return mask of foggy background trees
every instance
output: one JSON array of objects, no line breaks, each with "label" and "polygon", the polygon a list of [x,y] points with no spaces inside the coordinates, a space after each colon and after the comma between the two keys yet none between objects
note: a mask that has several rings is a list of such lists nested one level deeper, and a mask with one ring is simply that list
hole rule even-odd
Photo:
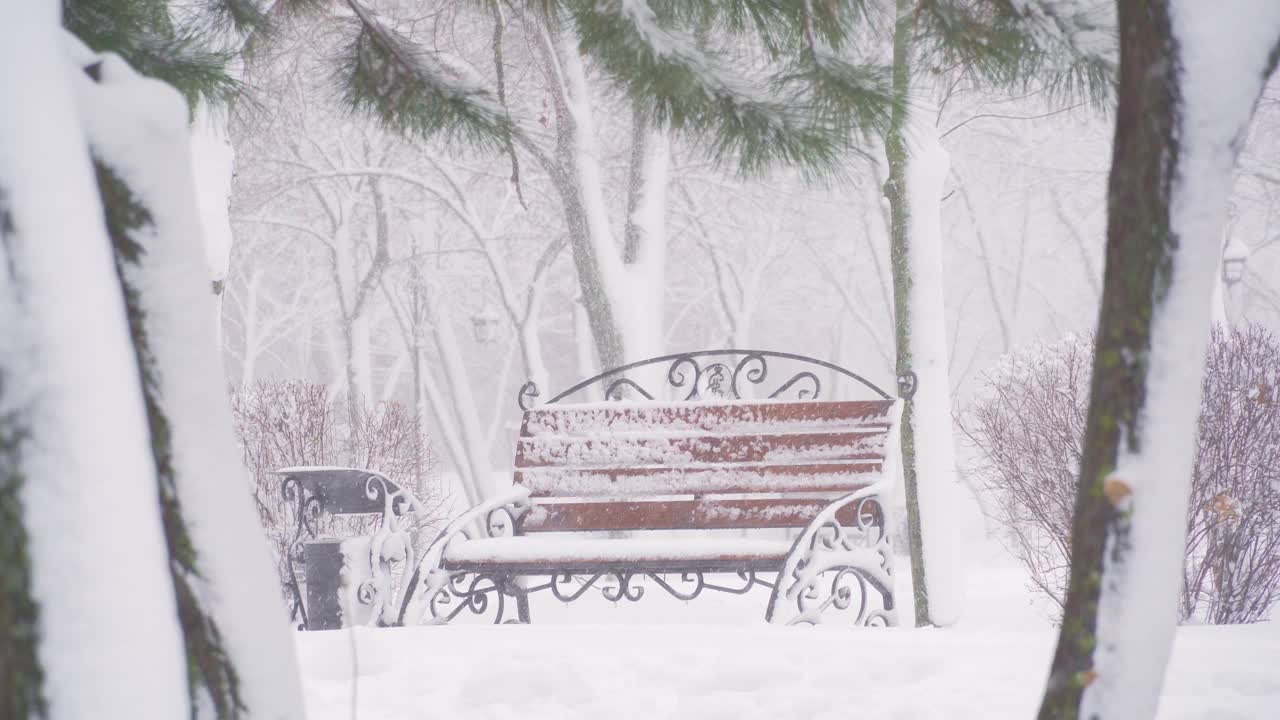
[{"label": "foggy background trees", "polygon": [[[839,178],[817,181],[785,166],[747,177],[708,157],[695,136],[639,132],[631,96],[617,89],[617,76],[592,55],[567,52],[573,43],[545,33],[546,20],[446,4],[415,16],[412,3],[388,3],[381,17],[417,46],[464,68],[469,82],[505,97],[509,111],[530,121],[533,134],[508,151],[472,148],[450,136],[403,135],[335,93],[332,61],[349,39],[351,19],[342,11],[294,18],[246,65],[245,78],[263,100],[238,105],[231,127],[237,159],[230,214],[235,238],[223,312],[229,376],[241,386],[262,379],[307,379],[340,396],[400,401],[413,410],[438,454],[442,497],[472,503],[502,484],[518,419],[517,391],[528,379],[549,393],[603,368],[594,286],[607,295],[629,359],[664,352],[741,345],[811,354],[856,369],[886,389],[895,386],[894,268],[890,265],[891,208],[884,195],[889,170],[875,150],[850,156]],[[942,286],[934,289],[943,308],[949,406],[957,414],[969,407],[985,369],[1030,343],[1091,329],[1101,295],[1102,245],[1111,120],[1105,112],[1052,84],[1072,66],[1069,47],[1038,81],[1022,88],[989,68],[966,72],[963,63],[940,76],[928,48],[953,37],[917,37],[927,60],[912,68],[934,104],[926,123],[950,159],[938,198]],[[1266,279],[1279,263],[1267,225],[1275,212],[1266,167],[1267,149],[1249,147],[1237,194],[1238,218],[1228,232],[1255,251],[1224,298],[1233,320],[1276,328],[1280,319]],[[583,244],[584,220],[565,206],[565,195],[587,194],[595,241]],[[583,247],[600,263],[625,269],[583,280]],[[1276,124],[1265,103],[1254,125]],[[581,86],[561,83],[567,62]],[[568,113],[572,93],[588,98]],[[976,63],[971,50],[955,57]]]}]

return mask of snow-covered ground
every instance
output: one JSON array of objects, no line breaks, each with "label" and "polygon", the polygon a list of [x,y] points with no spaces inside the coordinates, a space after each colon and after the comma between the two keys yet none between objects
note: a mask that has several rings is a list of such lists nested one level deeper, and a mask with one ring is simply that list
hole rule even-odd
[{"label": "snow-covered ground", "polygon": [[[313,720],[345,719],[457,718],[565,720],[580,718],[808,719],[839,718],[966,718],[1023,720],[1034,716],[1056,635],[1043,608],[1027,594],[1021,572],[993,553],[967,575],[967,610],[959,626],[942,630],[769,627],[762,620],[767,592],[742,597],[707,594],[686,605],[651,589],[639,603],[608,604],[595,593],[567,608],[547,597],[536,598],[531,626],[465,625],[303,633],[297,635],[308,714]],[[1180,628],[1160,707],[1160,719],[1264,719],[1280,717],[1280,622],[1253,626]],[[353,676],[358,678],[356,715],[352,713]],[[353,642],[358,669],[352,670]]]},{"label": "snow-covered ground", "polygon": [[[553,720],[609,718],[794,719],[845,718],[1033,718],[1054,642],[1051,631],[878,630],[662,625],[438,626],[354,632],[359,662],[358,715],[351,714],[352,672],[349,631],[334,631],[299,634],[308,716],[314,720],[344,718],[533,718]],[[1191,627],[1179,630],[1158,718],[1167,719],[1276,718],[1280,709],[1280,635],[1269,626]]]}]

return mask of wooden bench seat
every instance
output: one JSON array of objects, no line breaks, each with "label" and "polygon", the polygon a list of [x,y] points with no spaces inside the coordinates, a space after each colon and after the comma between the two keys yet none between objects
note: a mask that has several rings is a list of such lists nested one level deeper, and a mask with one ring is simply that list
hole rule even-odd
[{"label": "wooden bench seat", "polygon": [[791,549],[792,541],[733,538],[662,539],[644,538],[592,538],[505,537],[480,539],[454,544],[445,550],[443,565],[446,569],[488,568],[506,568],[525,571],[540,570],[544,572],[587,572],[597,568],[663,570],[668,568],[691,569],[718,567],[733,571],[748,567],[757,570],[775,570]]},{"label": "wooden bench seat", "polygon": [[[515,452],[512,495],[481,504],[446,529],[427,552],[401,619],[447,622],[468,609],[477,614],[498,610],[494,622],[503,621],[504,597],[514,597],[520,621],[529,622],[528,594],[548,589],[563,600],[575,599],[604,575],[612,578],[606,598],[636,600],[644,594],[631,582],[645,576],[675,596],[688,599],[708,588],[742,593],[758,585],[772,590],[766,618],[815,623],[826,609],[854,608],[857,624],[890,624],[894,621],[890,554],[879,492],[884,486],[900,404],[893,399],[854,401],[776,401],[596,403],[542,406],[525,411]],[[735,573],[742,582],[726,587],[705,580],[706,573]],[[771,537],[714,535],[710,531],[773,531]],[[489,537],[472,539],[479,524]]]}]

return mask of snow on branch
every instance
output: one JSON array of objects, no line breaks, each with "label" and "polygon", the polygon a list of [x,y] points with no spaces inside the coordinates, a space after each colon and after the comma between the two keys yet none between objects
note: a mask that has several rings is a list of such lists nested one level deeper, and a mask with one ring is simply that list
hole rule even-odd
[{"label": "snow on branch", "polygon": [[500,150],[507,147],[516,129],[506,109],[486,88],[487,83],[473,68],[447,54],[423,50],[386,25],[369,9],[356,0],[347,0],[358,25],[357,35],[341,53],[335,80],[347,100],[354,107],[369,110],[385,124],[395,129],[428,137],[443,135],[449,140],[460,139],[474,145]]},{"label": "snow on branch", "polygon": [[888,127],[895,108],[902,103],[893,91],[889,68],[879,65],[854,63],[831,52],[816,47],[804,54],[774,80],[775,90],[797,102],[813,107],[822,119],[836,127],[855,132],[881,131]]},{"label": "snow on branch", "polygon": [[778,162],[826,172],[836,165],[847,140],[840,128],[821,123],[814,114],[798,111],[793,103],[757,91],[762,84],[733,70],[726,61],[693,34],[667,26],[646,0],[608,0],[574,8],[573,17],[580,40],[580,51],[598,61],[632,98],[637,98],[645,121],[655,126],[683,130],[705,138],[707,154],[717,159],[736,157],[742,170],[751,174]]},{"label": "snow on branch", "polygon": [[1112,4],[1101,0],[982,0],[975,2],[952,0],[926,0],[920,4],[919,18],[925,62],[938,67],[962,65],[973,69],[981,77],[1001,85],[1040,87],[1060,99],[1085,99],[1100,105],[1112,96],[1118,45]]}]

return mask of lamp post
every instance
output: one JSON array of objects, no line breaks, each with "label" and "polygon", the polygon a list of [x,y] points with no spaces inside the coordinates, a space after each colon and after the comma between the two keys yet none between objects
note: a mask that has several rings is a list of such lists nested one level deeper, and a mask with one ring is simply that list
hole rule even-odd
[{"label": "lamp post", "polygon": [[1238,236],[1233,234],[1223,251],[1222,270],[1222,279],[1226,290],[1228,311],[1227,316],[1230,325],[1234,326],[1240,322],[1243,309],[1243,281],[1249,255],[1249,247]]}]

